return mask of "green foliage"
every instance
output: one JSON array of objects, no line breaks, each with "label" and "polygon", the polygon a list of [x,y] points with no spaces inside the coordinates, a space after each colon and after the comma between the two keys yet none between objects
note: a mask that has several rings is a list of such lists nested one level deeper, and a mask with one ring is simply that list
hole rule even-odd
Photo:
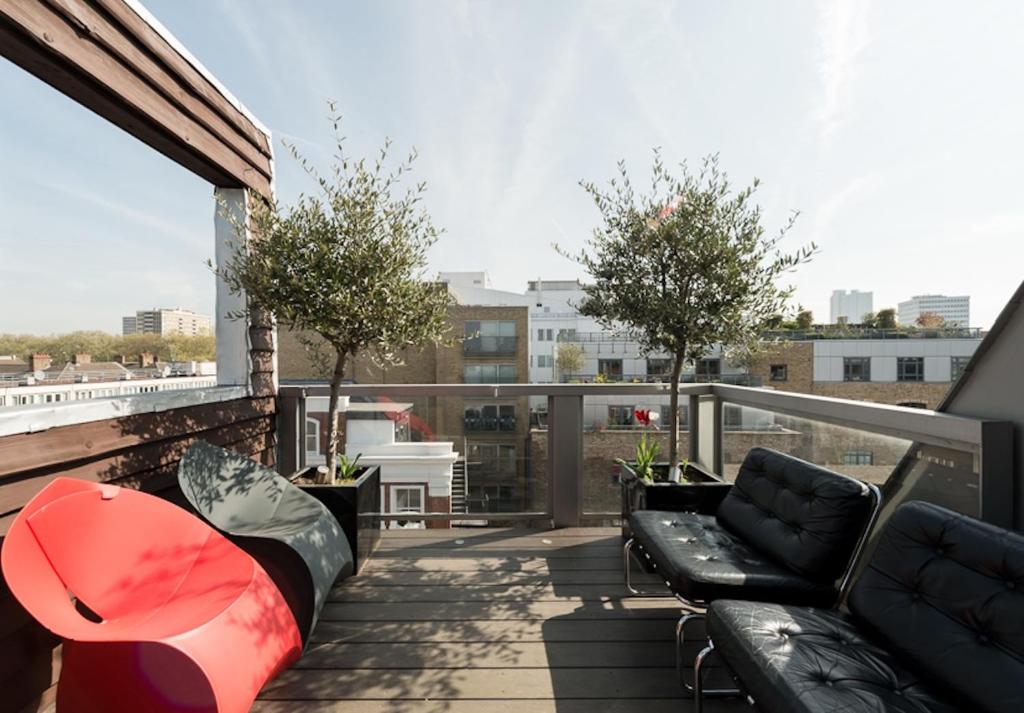
[{"label": "green foliage", "polygon": [[70,333],[48,336],[0,334],[0,354],[16,356],[26,360],[34,353],[50,354],[56,364],[69,361],[78,353],[87,353],[96,361],[111,361],[122,355],[132,362],[143,352],[151,353],[161,361],[211,361],[215,359],[215,338],[211,334],[202,336],[142,334],[119,336],[97,331],[78,331]]},{"label": "green foliage", "polygon": [[[795,319],[795,324],[796,328],[805,330],[813,327],[814,319],[812,311],[807,309],[800,309],[797,313]],[[809,257],[810,253],[805,253]]]},{"label": "green foliage", "polygon": [[877,328],[877,314],[874,312],[870,312],[864,314],[861,321],[861,326],[868,328]]},{"label": "green foliage", "polygon": [[574,344],[559,344],[555,360],[556,365],[560,372],[567,374],[577,374],[581,372],[584,366],[584,352],[581,346]]},{"label": "green foliage", "polygon": [[897,329],[897,323],[896,310],[892,308],[888,308],[879,311],[876,316],[876,327],[880,329]]},{"label": "green foliage", "polygon": [[707,157],[695,174],[683,163],[678,176],[670,173],[655,150],[650,190],[642,194],[635,190],[622,161],[607,191],[590,182],[581,183],[600,212],[601,222],[583,251],[565,254],[583,266],[592,278],[580,307],[581,313],[595,318],[605,329],[625,329],[649,352],[666,352],[674,356],[670,413],[670,463],[675,464],[678,447],[678,383],[684,361],[700,359],[715,343],[729,345],[733,350],[754,349],[761,331],[774,316],[784,314],[793,289],[776,284],[783,274],[810,260],[817,248],[812,244],[791,254],[782,253],[778,244],[796,220],[795,212],[777,234],[766,236],[760,207],[751,201],[758,182],[734,192],[715,155]]},{"label": "green foliage", "polygon": [[427,251],[439,235],[422,203],[426,187],[423,182],[405,187],[416,153],[388,169],[389,139],[372,160],[352,158],[346,153],[338,116],[331,103],[331,120],[335,141],[334,162],[329,173],[321,173],[290,144],[284,144],[317,186],[315,195],[301,195],[293,205],[284,205],[251,194],[249,225],[234,221],[237,239],[232,257],[216,270],[234,293],[245,291],[250,311],[272,314],[285,327],[318,335],[332,353],[330,417],[327,453],[328,471],[334,473],[338,449],[337,402],[347,360],[366,350],[381,364],[399,364],[402,350],[443,339],[448,329],[446,318],[450,299],[447,291],[426,280]]},{"label": "green foliage", "polygon": [[357,454],[351,459],[343,453],[338,455],[338,464],[336,474],[336,481],[350,481],[354,480],[356,474],[359,469],[358,462],[361,457],[361,453]]},{"label": "green foliage", "polygon": [[[660,446],[656,440],[648,437],[648,433],[645,430],[637,444],[635,451],[634,462],[631,466],[639,477],[648,482],[654,482],[654,471],[653,466],[660,452]],[[617,458],[617,462],[621,464],[627,464],[622,460]]]}]

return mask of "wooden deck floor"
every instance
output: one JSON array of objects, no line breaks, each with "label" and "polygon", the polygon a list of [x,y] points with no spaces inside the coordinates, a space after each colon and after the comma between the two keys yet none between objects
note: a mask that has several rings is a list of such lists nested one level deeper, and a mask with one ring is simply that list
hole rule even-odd
[{"label": "wooden deck floor", "polygon": [[[311,712],[354,713],[412,712],[489,713],[686,712],[692,705],[683,698],[674,665],[673,635],[681,607],[673,598],[626,598],[621,576],[621,540],[617,530],[600,528],[542,531],[510,530],[388,531],[365,573],[335,587],[304,658],[264,689],[253,710],[257,713]],[[741,701],[720,700],[705,706],[709,712],[749,710]]]}]

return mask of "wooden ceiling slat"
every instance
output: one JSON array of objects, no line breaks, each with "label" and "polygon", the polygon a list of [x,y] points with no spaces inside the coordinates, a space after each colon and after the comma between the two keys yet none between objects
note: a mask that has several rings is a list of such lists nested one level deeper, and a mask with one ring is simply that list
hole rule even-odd
[{"label": "wooden ceiling slat", "polygon": [[[232,146],[182,109],[105,47],[90,40],[62,14],[50,7],[45,0],[0,0],[0,53],[38,77],[215,185],[225,187],[247,187],[266,196],[271,195],[271,180],[268,174],[239,155]],[[271,170],[267,161],[264,169]]]},{"label": "wooden ceiling slat", "polygon": [[243,133],[269,157],[271,153],[267,135],[261,130],[242,112],[237,109],[207,78],[182,56],[152,27],[122,0],[94,0],[97,4],[120,22],[135,38],[141,44],[152,52],[178,75],[187,86],[189,86]]},{"label": "wooden ceiling slat", "polygon": [[271,174],[271,159],[243,133],[231,125],[208,105],[164,65],[156,61],[119,28],[114,26],[105,16],[82,0],[44,0],[52,7],[83,32],[93,41],[149,82],[180,109],[202,124],[236,152],[241,157],[269,178]]}]

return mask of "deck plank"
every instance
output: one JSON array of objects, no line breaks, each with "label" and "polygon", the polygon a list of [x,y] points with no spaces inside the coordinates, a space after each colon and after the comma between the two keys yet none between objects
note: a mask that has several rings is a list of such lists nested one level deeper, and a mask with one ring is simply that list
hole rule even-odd
[{"label": "deck plank", "polygon": [[[683,696],[674,661],[674,626],[683,608],[673,597],[641,598],[627,596],[622,581],[621,537],[615,528],[586,528],[540,531],[511,528],[502,530],[390,531],[383,533],[381,547],[361,574],[334,587],[302,660],[265,687],[253,709],[257,713],[435,713],[533,713],[570,713],[685,712],[692,706]],[[744,702],[715,700],[707,706],[708,713],[747,710]],[[659,586],[657,577],[636,573],[647,589]]]}]

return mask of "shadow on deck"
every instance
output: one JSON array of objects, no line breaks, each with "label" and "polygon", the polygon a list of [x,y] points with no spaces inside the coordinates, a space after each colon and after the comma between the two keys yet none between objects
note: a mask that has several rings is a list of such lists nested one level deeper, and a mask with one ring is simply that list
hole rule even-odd
[{"label": "shadow on deck", "polygon": [[[294,710],[345,713],[401,712],[504,713],[572,713],[644,711],[650,713],[689,711],[675,670],[673,636],[681,605],[673,598],[628,598],[622,585],[621,542],[617,529],[580,528],[547,531],[511,530],[388,531],[365,573],[335,587],[303,659],[265,688],[253,710],[259,713],[281,713]],[[741,700],[712,700],[704,708],[711,713],[750,710]],[[692,660],[700,645],[690,644],[687,659]]]}]

